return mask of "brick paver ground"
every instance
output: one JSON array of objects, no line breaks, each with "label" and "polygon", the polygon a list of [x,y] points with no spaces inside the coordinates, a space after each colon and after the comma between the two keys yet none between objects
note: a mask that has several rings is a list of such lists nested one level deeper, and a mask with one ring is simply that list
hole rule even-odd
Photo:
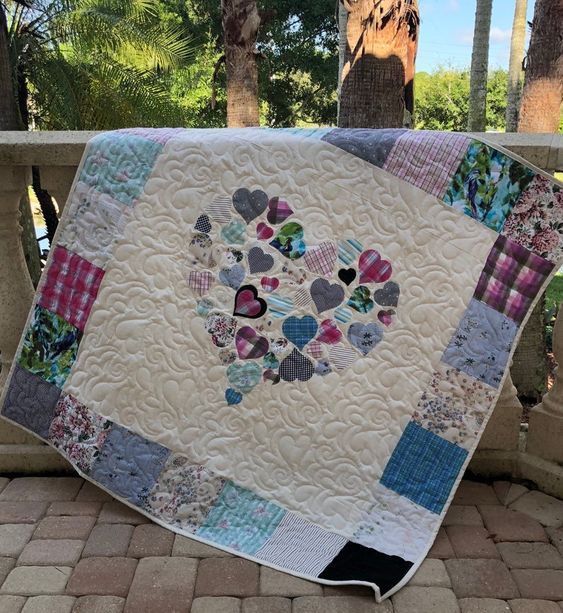
[{"label": "brick paver ground", "polygon": [[0,613],[211,613],[563,613],[563,502],[507,481],[487,484],[463,481],[430,553],[408,585],[384,603],[376,605],[372,592],[365,586],[323,586],[267,568],[164,530],[83,479],[47,477],[9,479],[0,477]]}]

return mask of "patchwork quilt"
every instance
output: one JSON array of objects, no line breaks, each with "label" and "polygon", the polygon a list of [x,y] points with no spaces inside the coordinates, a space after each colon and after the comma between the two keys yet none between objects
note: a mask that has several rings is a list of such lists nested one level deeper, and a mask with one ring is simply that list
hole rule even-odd
[{"label": "patchwork quilt", "polygon": [[2,416],[51,444],[85,477],[163,526],[194,539],[297,576],[327,584],[371,585],[380,601],[409,581],[426,554],[498,398],[518,336],[535,302],[561,263],[563,246],[563,189],[553,178],[503,150],[463,134],[394,130],[246,130],[136,129],[100,134],[87,145],[0,404]]}]

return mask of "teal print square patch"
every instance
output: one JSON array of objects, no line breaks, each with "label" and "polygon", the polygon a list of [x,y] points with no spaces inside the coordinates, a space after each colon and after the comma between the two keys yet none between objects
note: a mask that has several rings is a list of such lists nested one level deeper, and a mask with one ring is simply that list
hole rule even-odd
[{"label": "teal print square patch", "polygon": [[451,490],[468,454],[466,450],[425,429],[411,421],[403,433],[386,466],[380,482],[386,487],[439,515],[446,503]]}]

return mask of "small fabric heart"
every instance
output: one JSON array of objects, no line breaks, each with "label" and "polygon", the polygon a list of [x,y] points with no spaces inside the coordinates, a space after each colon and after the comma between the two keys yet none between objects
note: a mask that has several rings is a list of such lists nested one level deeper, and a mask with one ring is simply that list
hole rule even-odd
[{"label": "small fabric heart", "polygon": [[342,336],[342,332],[338,327],[336,321],[329,319],[325,319],[327,320],[322,321],[319,327],[319,333],[317,337],[318,340],[323,343],[332,345],[336,344],[341,341]]},{"label": "small fabric heart", "polygon": [[295,348],[294,348],[292,352],[280,363],[279,373],[282,380],[291,382],[295,380],[306,381],[312,377],[314,373],[314,367],[312,361]]},{"label": "small fabric heart", "polygon": [[252,247],[248,253],[248,257],[249,269],[252,274],[262,272],[266,272],[274,267],[274,259],[271,255],[266,253],[259,247]]},{"label": "small fabric heart", "polygon": [[288,340],[285,338],[277,338],[271,342],[270,349],[276,354],[278,354],[283,353],[288,346]]},{"label": "small fabric heart", "polygon": [[315,368],[315,374],[317,374],[321,376],[329,375],[332,371],[330,364],[327,360],[323,360],[316,363]]},{"label": "small fabric heart", "polygon": [[339,279],[347,285],[349,285],[353,282],[356,277],[357,273],[355,269],[351,268],[345,269],[343,268],[338,271],[338,275]]},{"label": "small fabric heart", "polygon": [[229,248],[223,253],[223,258],[228,267],[230,267],[241,262],[243,260],[244,256],[243,252],[239,250],[233,248]]},{"label": "small fabric heart", "polygon": [[280,282],[279,279],[270,277],[262,277],[261,281],[261,285],[264,290],[269,293],[276,290],[279,286]]},{"label": "small fabric heart", "polygon": [[374,308],[374,302],[370,298],[370,292],[369,288],[362,286],[358,286],[354,291],[351,296],[347,303],[351,308],[361,313],[367,313]]},{"label": "small fabric heart", "polygon": [[208,235],[203,233],[195,233],[188,246],[188,250],[193,259],[192,260],[193,264],[198,263],[206,267],[213,268],[216,264],[214,256],[214,250],[212,241]]},{"label": "small fabric heart", "polygon": [[265,337],[261,336],[250,326],[244,326],[237,331],[235,339],[235,343],[239,357],[244,360],[251,359],[257,359],[265,355],[268,351],[269,343]]},{"label": "small fabric heart", "polygon": [[206,331],[211,335],[213,344],[219,347],[226,347],[231,344],[234,338],[237,325],[237,320],[234,318],[219,312],[211,312],[207,317],[205,324]]},{"label": "small fabric heart", "polygon": [[245,285],[239,288],[235,296],[235,306],[233,315],[251,318],[259,318],[267,311],[267,304],[263,299],[258,297],[258,293],[255,287],[251,285]]},{"label": "small fabric heart", "polygon": [[322,357],[324,353],[324,349],[322,344],[317,340],[311,340],[307,345],[306,349],[308,354],[313,358],[318,359]]},{"label": "small fabric heart", "polygon": [[264,356],[263,364],[265,368],[270,369],[277,369],[279,366],[279,361],[276,356],[273,352],[267,352]]},{"label": "small fabric heart", "polygon": [[343,370],[349,367],[357,358],[357,353],[351,348],[342,344],[338,344],[331,347],[329,354],[329,363],[334,366],[337,370]]},{"label": "small fabric heart", "polygon": [[349,266],[354,262],[361,252],[363,248],[362,244],[355,239],[348,239],[344,240],[338,241],[338,258],[344,265]]},{"label": "small fabric heart", "polygon": [[262,222],[259,222],[256,228],[257,236],[258,240],[267,240],[271,238],[274,234],[274,229]]},{"label": "small fabric heart", "polygon": [[275,248],[286,257],[292,260],[298,259],[302,257],[306,250],[304,239],[304,231],[302,226],[296,222],[289,222],[281,227],[275,237],[269,244]]},{"label": "small fabric heart", "polygon": [[219,358],[222,365],[228,365],[236,361],[238,357],[236,352],[231,349],[226,348],[219,351]]},{"label": "small fabric heart", "polygon": [[234,405],[239,404],[242,400],[243,395],[239,392],[229,387],[225,392],[225,399],[229,405]]},{"label": "small fabric heart", "polygon": [[384,287],[375,291],[373,296],[375,301],[382,306],[386,306],[397,307],[400,294],[400,289],[398,284],[392,281],[385,283]]},{"label": "small fabric heart", "polygon": [[271,381],[273,385],[276,385],[280,380],[280,375],[273,370],[271,369],[266,369],[263,374],[263,380],[266,381]]},{"label": "small fabric heart", "polygon": [[291,298],[283,296],[275,292],[267,294],[266,299],[270,314],[276,318],[283,318],[293,310],[293,303]]},{"label": "small fabric heart", "polygon": [[392,273],[392,268],[391,263],[386,260],[381,259],[380,253],[375,250],[371,249],[365,251],[361,254],[359,259],[360,281],[361,284],[373,282],[378,283],[388,280]]},{"label": "small fabric heart", "polygon": [[344,300],[344,289],[338,284],[331,284],[325,279],[317,278],[312,284],[310,290],[311,296],[319,314],[327,310],[335,308]]},{"label": "small fabric heart", "polygon": [[385,325],[385,326],[389,326],[392,322],[393,320],[392,316],[395,315],[395,311],[393,309],[390,309],[386,310],[382,310],[378,312],[377,316],[379,321]]},{"label": "small fabric heart", "polygon": [[197,231],[208,234],[212,230],[212,226],[208,215],[204,214],[199,216],[194,225],[194,229]]},{"label": "small fabric heart", "polygon": [[222,228],[221,233],[223,240],[229,244],[241,245],[245,243],[246,239],[246,226],[241,222],[237,220],[233,220],[227,225]]},{"label": "small fabric heart", "polygon": [[202,296],[208,292],[214,281],[214,277],[212,273],[208,271],[190,271],[188,278],[188,286],[198,294]]},{"label": "small fabric heart", "polygon": [[262,369],[258,363],[253,361],[249,362],[236,362],[230,365],[227,369],[227,378],[231,386],[242,393],[249,393],[261,380]]},{"label": "small fabric heart", "polygon": [[219,272],[219,279],[223,285],[227,285],[226,286],[236,290],[240,287],[244,279],[246,274],[244,268],[238,264],[237,264],[229,269],[224,269]]},{"label": "small fabric heart", "polygon": [[231,218],[231,198],[227,196],[219,196],[212,201],[204,210],[211,219],[221,224],[225,224],[229,222]]},{"label": "small fabric heart", "polygon": [[301,349],[311,340],[315,337],[318,329],[318,322],[311,316],[308,315],[301,318],[293,316],[287,318],[283,323],[282,330],[285,337],[300,349]]},{"label": "small fabric heart", "polygon": [[329,276],[332,272],[336,261],[337,251],[336,243],[328,242],[324,242],[309,249],[305,254],[304,259],[305,263],[309,270],[315,274]]},{"label": "small fabric heart", "polygon": [[355,323],[350,325],[347,335],[349,342],[364,355],[367,355],[381,340],[383,336],[383,333],[380,327],[374,323],[365,324],[361,323]]},{"label": "small fabric heart", "polygon": [[207,298],[204,298],[198,302],[196,308],[196,313],[201,316],[207,316],[214,307],[214,302]]},{"label": "small fabric heart", "polygon": [[261,190],[250,191],[245,188],[239,188],[233,195],[233,205],[235,209],[243,218],[247,224],[260,215],[265,211],[268,205],[268,197],[266,193]]},{"label": "small fabric heart", "polygon": [[293,214],[293,211],[285,200],[281,200],[277,197],[274,197],[269,200],[268,205],[268,209],[267,218],[270,223],[274,224],[278,224],[284,221]]}]

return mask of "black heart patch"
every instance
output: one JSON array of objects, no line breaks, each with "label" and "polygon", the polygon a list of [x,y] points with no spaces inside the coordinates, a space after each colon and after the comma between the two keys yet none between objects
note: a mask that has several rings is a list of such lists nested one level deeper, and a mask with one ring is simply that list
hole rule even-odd
[{"label": "black heart patch", "polygon": [[310,360],[295,348],[281,363],[279,369],[279,374],[282,380],[291,382],[295,380],[306,381],[312,377],[314,373],[314,367],[312,361]]},{"label": "black heart patch", "polygon": [[353,282],[357,274],[356,270],[352,268],[346,269],[340,269],[338,272],[338,276],[341,281],[348,285]]},{"label": "black heart patch", "polygon": [[212,227],[209,216],[205,214],[201,214],[198,218],[194,226],[194,229],[200,232],[207,234],[211,231]]}]

